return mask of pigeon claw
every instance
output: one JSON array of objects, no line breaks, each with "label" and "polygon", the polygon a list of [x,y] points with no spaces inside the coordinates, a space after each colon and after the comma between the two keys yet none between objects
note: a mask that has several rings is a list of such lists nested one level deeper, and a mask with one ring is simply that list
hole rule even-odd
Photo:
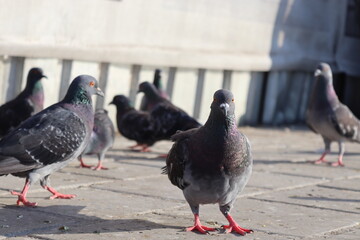
[{"label": "pigeon claw", "polygon": [[23,194],[15,191],[13,191],[9,192],[13,195],[17,195],[18,197],[17,204],[18,206],[22,204],[21,203],[25,206],[32,207],[34,207],[38,204],[35,202],[29,202]]},{"label": "pigeon claw", "polygon": [[336,167],[341,166],[339,167],[344,167],[345,165],[341,162],[334,162],[336,163],[331,163],[331,166]]},{"label": "pigeon claw", "polygon": [[229,213],[226,217],[229,222],[229,225],[224,225],[222,226],[225,230],[226,233],[234,232],[234,231],[241,235],[246,235],[246,233],[251,233],[254,231],[250,229],[246,229],[239,226],[231,216]]},{"label": "pigeon claw", "polygon": [[76,197],[76,195],[70,194],[65,194],[58,193],[54,194],[48,198],[52,200],[57,198],[62,199],[70,199]]},{"label": "pigeon claw", "polygon": [[58,192],[54,189],[48,186],[44,186],[44,190],[45,189],[52,193],[53,195],[48,198],[52,200],[57,198],[62,199],[70,199],[76,197],[76,195],[70,194],[62,194]]},{"label": "pigeon claw", "polygon": [[199,215],[198,214],[194,214],[195,219],[194,220],[194,226],[186,228],[186,231],[192,231],[196,230],[203,234],[209,234],[209,231],[214,231],[217,229],[208,227],[202,225],[200,221]]},{"label": "pigeon claw", "polygon": [[133,146],[128,147],[132,150],[135,151],[136,151],[138,150],[136,149],[140,147],[140,149],[138,151],[142,152],[151,152],[151,150],[147,144],[137,144]]},{"label": "pigeon claw", "polygon": [[96,171],[103,170],[107,170],[110,168],[105,167],[104,168],[100,162],[96,167],[95,167],[90,168]]},{"label": "pigeon claw", "polygon": [[234,232],[234,231],[241,235],[246,235],[246,233],[251,233],[254,231],[252,230],[243,228],[236,224],[237,225],[224,225],[222,226],[225,230],[226,233]]},{"label": "pigeon claw", "polygon": [[315,164],[320,164],[328,162],[324,159],[319,159],[315,161],[312,162]]},{"label": "pigeon claw", "polygon": [[207,227],[200,224],[195,224],[194,226],[186,228],[186,231],[192,231],[197,230],[199,232],[203,234],[209,234],[209,231],[214,231],[217,229],[213,228]]}]

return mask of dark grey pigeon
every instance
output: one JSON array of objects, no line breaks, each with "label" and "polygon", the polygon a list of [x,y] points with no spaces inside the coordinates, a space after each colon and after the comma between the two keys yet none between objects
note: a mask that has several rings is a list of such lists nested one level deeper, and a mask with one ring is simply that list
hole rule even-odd
[{"label": "dark grey pigeon", "polygon": [[[163,89],[161,77],[161,71],[160,69],[156,69],[154,75],[153,84],[156,88],[160,96],[168,100],[170,99],[168,95],[164,89]],[[151,104],[149,102],[146,95],[144,95],[141,102],[140,106],[140,110],[143,111],[150,111],[152,110],[154,106]]]},{"label": "dark grey pigeon", "polygon": [[162,96],[161,95],[155,85],[149,82],[146,81],[139,84],[138,94],[140,92],[143,92],[146,99],[146,110],[150,111],[155,108],[158,104],[163,103],[169,102],[167,99]]},{"label": "dark grey pigeon", "polygon": [[344,141],[356,142],[360,143],[360,136],[359,132],[360,128],[360,122],[347,107],[340,102],[333,88],[332,72],[329,65],[325,63],[320,63],[315,72],[315,83],[309,102],[306,114],[306,121],[309,127],[316,133],[321,135],[325,144],[325,150],[319,160],[314,162],[316,165],[327,161],[325,159],[326,154],[330,152],[330,144],[334,141],[338,142],[339,146],[339,154],[337,162],[330,165],[335,166],[344,166],[342,159],[345,151],[344,146]]},{"label": "dark grey pigeon", "polygon": [[144,82],[139,85],[138,92],[142,92],[146,95],[149,102],[153,107],[152,111],[150,113],[153,119],[156,123],[158,131],[156,133],[156,139],[168,139],[179,130],[186,130],[202,126],[198,121],[190,116],[183,110],[179,108],[164,98],[160,96],[154,85],[148,82]]},{"label": "dark grey pigeon", "polygon": [[0,106],[0,135],[3,136],[16,127],[22,122],[31,116],[43,110],[44,98],[43,86],[40,80],[45,77],[41,68],[32,68],[29,72],[27,77],[27,81],[25,89],[14,99]]},{"label": "dark grey pigeon", "polygon": [[42,187],[52,193],[51,199],[58,198],[70,199],[75,195],[66,195],[58,192],[50,186],[48,181],[50,174],[64,167],[72,160],[78,157],[84,150],[90,138],[93,127],[94,117],[91,95],[95,94],[103,96],[102,91],[98,88],[98,84],[95,78],[87,75],[80,75],[73,80],[63,100],[47,108],[23,122],[20,126],[12,131],[0,140],[0,176],[10,174],[20,177],[26,177],[26,183],[21,193],[13,191],[10,193],[18,196],[17,204],[22,203],[27,206],[34,206],[37,204],[28,201],[26,196],[31,184],[39,180]]},{"label": "dark grey pigeon", "polygon": [[[105,170],[109,169],[102,166],[102,162],[108,149],[112,147],[114,142],[115,134],[114,126],[111,120],[108,116],[108,112],[104,109],[97,109],[95,113],[94,121],[94,125],[90,140],[87,146],[84,151],[79,157],[80,163],[81,163],[80,167],[92,168],[95,170],[99,170],[103,169]],[[95,153],[98,157],[98,166],[94,167],[85,164],[82,159],[82,155],[94,155]]]},{"label": "dark grey pigeon", "polygon": [[216,229],[203,226],[200,222],[199,213],[199,204],[219,204],[220,210],[230,223],[223,227],[228,232],[234,231],[242,235],[252,232],[252,230],[241,228],[230,215],[230,211],[238,194],[243,190],[251,175],[253,162],[251,154],[250,144],[246,136],[239,132],[237,126],[234,112],[235,108],[233,94],[227,90],[217,90],[214,95],[214,99],[211,105],[211,111],[208,119],[204,126],[199,128],[177,133],[172,138],[175,142],[168,155],[164,172],[167,173],[171,183],[180,188],[189,204],[195,219],[194,226],[186,229],[188,231],[197,230],[203,234]]},{"label": "dark grey pigeon", "polygon": [[157,127],[151,116],[148,112],[137,111],[131,104],[129,99],[123,95],[115,95],[113,101],[109,104],[114,104],[117,109],[117,113],[116,117],[117,121],[117,126],[120,133],[125,137],[131,140],[134,140],[138,143],[134,146],[130,147],[132,149],[139,147],[141,147],[141,151],[145,152],[149,151],[149,146],[151,146],[158,140],[156,137]]}]

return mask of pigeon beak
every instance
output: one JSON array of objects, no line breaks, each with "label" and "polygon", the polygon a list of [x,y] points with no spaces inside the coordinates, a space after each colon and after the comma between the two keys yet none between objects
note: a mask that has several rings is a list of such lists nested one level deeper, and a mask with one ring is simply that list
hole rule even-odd
[{"label": "pigeon beak", "polygon": [[112,100],[108,105],[114,104],[114,102]]},{"label": "pigeon beak", "polygon": [[46,75],[42,75],[42,79],[43,78],[49,79],[48,78]]},{"label": "pigeon beak", "polygon": [[226,117],[228,113],[230,107],[228,103],[222,103],[221,105],[220,103],[220,108],[223,112],[225,115]]},{"label": "pigeon beak", "polygon": [[96,89],[96,95],[98,95],[102,97],[104,97],[104,94],[102,90],[98,87],[94,89]]},{"label": "pigeon beak", "polygon": [[316,77],[322,74],[322,71],[320,69],[316,69],[315,73],[314,71],[314,76]]}]

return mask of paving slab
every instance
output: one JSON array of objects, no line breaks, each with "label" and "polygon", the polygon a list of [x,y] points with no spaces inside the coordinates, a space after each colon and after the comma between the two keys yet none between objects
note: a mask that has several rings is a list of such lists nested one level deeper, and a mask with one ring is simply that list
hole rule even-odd
[{"label": "paving slab", "polygon": [[[77,194],[76,198],[68,200],[62,199],[48,200],[49,193],[41,188],[37,182],[29,191],[29,200],[38,202],[39,206],[34,208],[15,206],[16,197],[9,194],[10,189],[20,190],[24,183],[24,179],[8,176],[0,178],[0,239],[107,239],[111,238],[124,239],[239,239],[239,234],[225,234],[219,231],[206,236],[183,230],[193,223],[193,216],[189,207],[183,197],[181,190],[171,184],[165,175],[161,175],[161,169],[165,164],[165,159],[158,158],[159,154],[167,153],[173,143],[167,141],[163,141],[154,145],[150,153],[134,152],[127,148],[133,144],[117,134],[114,148],[107,154],[103,164],[111,169],[104,171],[95,171],[78,167],[78,162],[74,161],[65,168],[51,176],[53,187],[64,193]],[[241,128],[251,141],[254,160],[253,174],[248,184],[238,198],[231,212],[235,220],[244,228],[252,228],[255,232],[240,238],[242,239],[359,239],[360,228],[360,144],[346,144],[345,167],[334,168],[327,165],[315,165],[308,162],[320,156],[323,146],[321,137],[303,128]],[[206,225],[217,227],[227,223],[216,205],[205,205],[200,208],[201,221]],[[86,156],[85,161],[89,164],[97,164],[97,159],[93,156]],[[328,156],[328,160],[336,161],[337,146],[333,145],[333,154]]]}]

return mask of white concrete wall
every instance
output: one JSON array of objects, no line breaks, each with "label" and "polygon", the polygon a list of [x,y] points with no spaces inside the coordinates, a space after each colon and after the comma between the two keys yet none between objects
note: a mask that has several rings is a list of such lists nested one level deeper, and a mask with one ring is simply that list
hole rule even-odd
[{"label": "white concrete wall", "polygon": [[61,0],[0,0],[0,35],[0,55],[35,57],[43,57],[129,64],[137,64],[147,66],[171,66],[191,68],[222,69],[249,71],[266,71],[270,69],[293,70],[312,70],[314,64],[321,60],[331,62],[343,60],[356,62],[357,57],[344,60],[346,49],[341,45],[342,52],[335,60],[336,49],[343,39],[338,37],[345,21],[347,1],[329,0],[305,1],[285,0],[254,0],[250,1],[230,0],[180,0],[129,0],[118,1],[102,0]]}]

